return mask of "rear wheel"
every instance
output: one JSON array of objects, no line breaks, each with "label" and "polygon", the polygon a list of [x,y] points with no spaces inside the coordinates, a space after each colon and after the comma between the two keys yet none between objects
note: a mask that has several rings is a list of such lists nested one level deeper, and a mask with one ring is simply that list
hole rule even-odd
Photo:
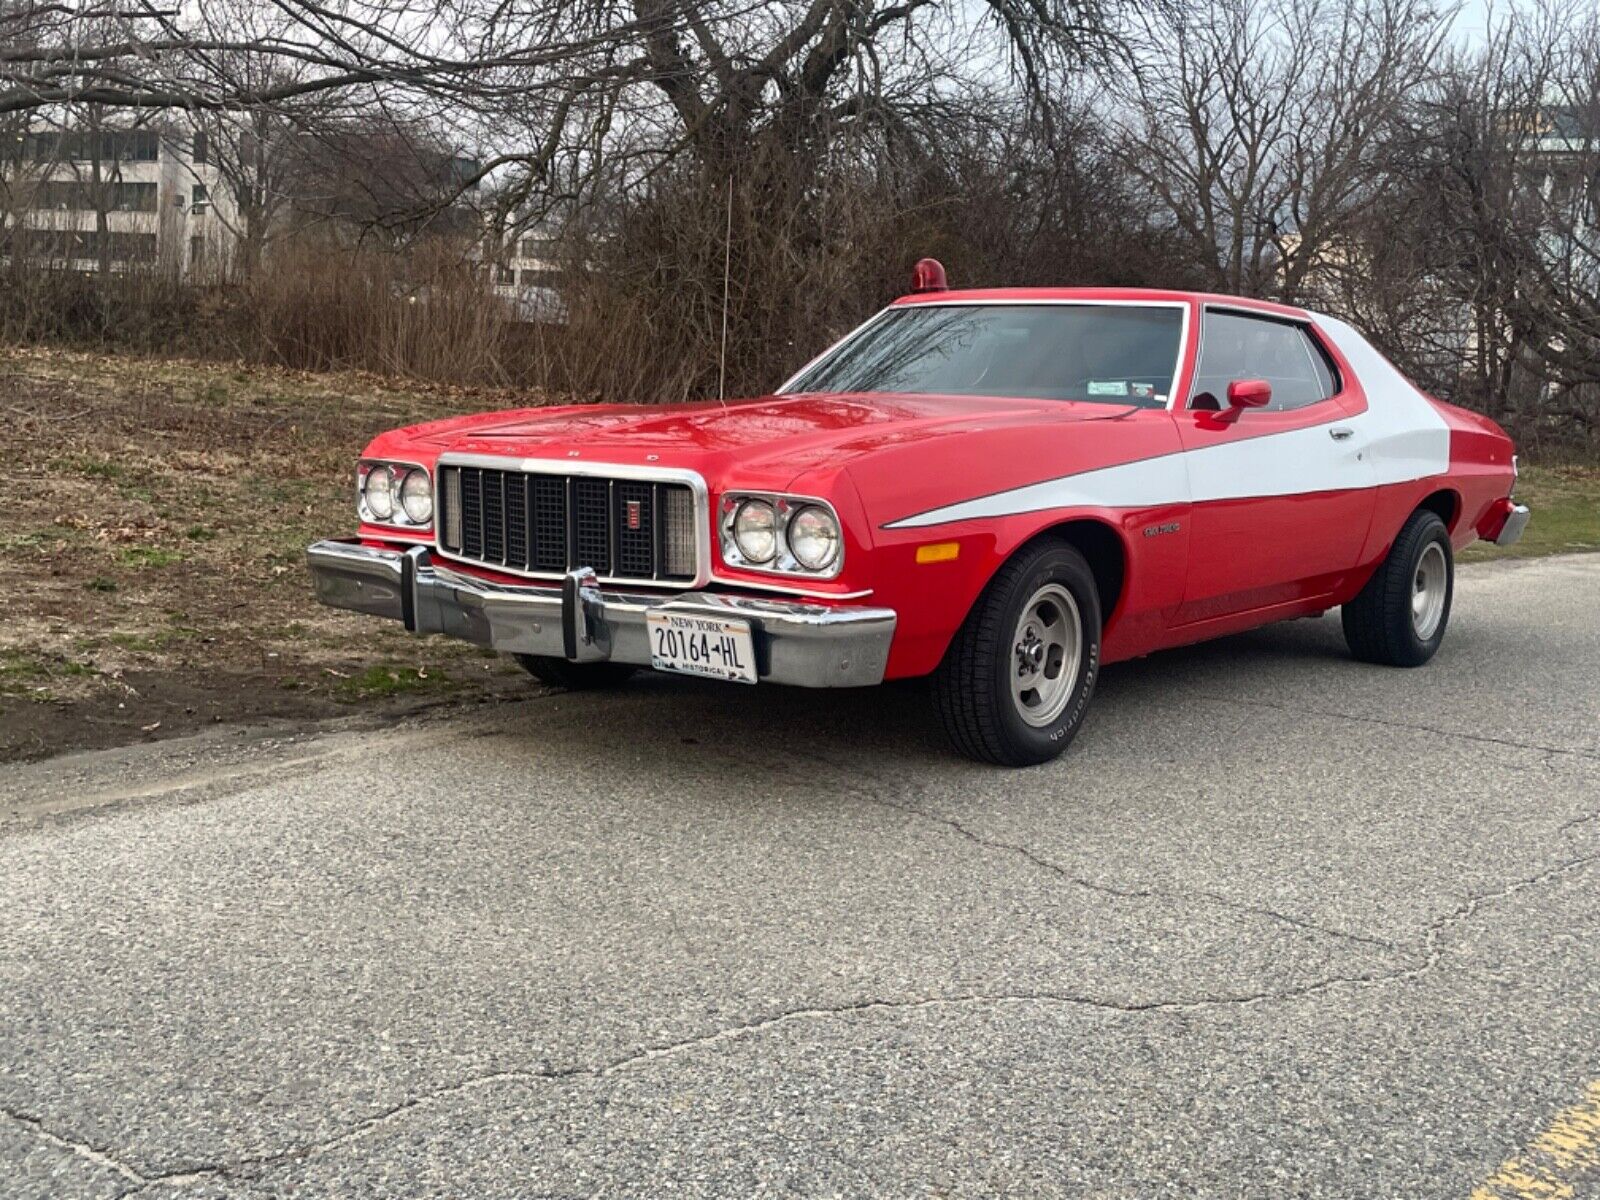
[{"label": "rear wheel", "polygon": [[572,691],[608,689],[624,683],[636,670],[630,665],[606,662],[588,663],[577,663],[554,657],[519,654],[515,656],[520,665],[542,683]]},{"label": "rear wheel", "polygon": [[936,708],[955,749],[970,758],[1001,765],[1022,766],[1045,762],[1059,755],[1071,741],[1086,714],[1097,676],[1101,620],[1099,599],[1092,572],[1076,548],[1052,541],[1024,551],[997,572],[956,635],[933,681]]},{"label": "rear wheel", "polygon": [[1342,624],[1350,650],[1356,659],[1379,664],[1412,667],[1428,662],[1440,646],[1448,623],[1453,595],[1453,555],[1446,526],[1435,512],[1420,509],[1408,518],[1389,553],[1359,595],[1342,609]]}]

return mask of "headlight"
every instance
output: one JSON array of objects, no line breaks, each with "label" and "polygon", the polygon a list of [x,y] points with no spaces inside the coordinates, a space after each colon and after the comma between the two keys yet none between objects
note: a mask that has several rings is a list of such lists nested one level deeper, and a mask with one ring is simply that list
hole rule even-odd
[{"label": "headlight", "polygon": [[837,520],[832,514],[812,504],[801,509],[790,520],[787,531],[787,539],[790,551],[801,566],[812,571],[822,571],[832,564],[838,553],[841,535]]},{"label": "headlight", "polygon": [[775,557],[777,550],[777,524],[775,510],[771,504],[760,500],[748,500],[740,506],[734,518],[734,538],[740,554],[751,563],[767,563]]},{"label": "headlight", "polygon": [[432,524],[434,508],[430,471],[414,463],[365,460],[357,466],[358,514],[363,521],[405,528],[425,528]]},{"label": "headlight", "polygon": [[831,580],[843,573],[846,553],[839,516],[828,501],[817,497],[764,492],[728,492],[718,500],[718,529],[722,562],[731,569],[814,580]]},{"label": "headlight", "polygon": [[401,506],[407,519],[418,525],[429,524],[433,515],[433,503],[430,479],[426,470],[417,467],[406,474],[399,490]]},{"label": "headlight", "polygon": [[363,498],[368,511],[375,520],[383,521],[391,519],[394,513],[393,474],[389,467],[380,465],[369,468],[363,484]]}]

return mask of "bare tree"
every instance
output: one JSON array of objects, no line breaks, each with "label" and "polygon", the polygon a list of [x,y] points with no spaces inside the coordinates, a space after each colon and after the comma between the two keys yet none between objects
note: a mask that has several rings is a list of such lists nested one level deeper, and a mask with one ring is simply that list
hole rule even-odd
[{"label": "bare tree", "polygon": [[[575,64],[623,38],[654,30],[662,18],[602,22],[599,27],[571,28],[567,6],[550,0],[521,10],[485,0],[442,6],[422,0],[279,0],[210,0],[205,4],[160,8],[143,0],[10,0],[0,11],[0,113],[45,110],[68,103],[91,103],[113,108],[220,110],[279,104],[315,95],[341,95],[372,86],[468,102],[509,94],[495,77],[515,75],[521,88],[570,90]],[[279,69],[240,72],[240,63],[253,60]]]},{"label": "bare tree", "polygon": [[1408,114],[1405,136],[1396,142],[1399,166],[1388,207],[1371,214],[1361,232],[1363,273],[1349,272],[1341,287],[1345,305],[1385,333],[1390,350],[1440,390],[1531,433],[1552,428],[1591,437],[1600,429],[1600,19],[1586,6],[1555,0],[1513,12],[1497,25],[1482,48],[1452,54]]},{"label": "bare tree", "polygon": [[1219,0],[1209,8],[1156,28],[1137,72],[1116,95],[1128,116],[1121,121],[1124,169],[1149,187],[1217,290],[1295,299],[1313,274],[1338,255],[1360,214],[1384,203],[1389,135],[1409,96],[1427,80],[1447,26],[1428,0],[1355,0],[1349,5],[1320,0]]}]

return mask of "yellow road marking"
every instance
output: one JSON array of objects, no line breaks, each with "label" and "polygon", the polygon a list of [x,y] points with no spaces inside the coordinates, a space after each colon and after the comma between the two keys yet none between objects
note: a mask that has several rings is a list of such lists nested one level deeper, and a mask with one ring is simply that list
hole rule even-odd
[{"label": "yellow road marking", "polygon": [[1529,1143],[1522,1156],[1506,1160],[1484,1184],[1473,1190],[1470,1200],[1570,1200],[1575,1194],[1574,1184],[1578,1177],[1600,1169],[1600,1080],[1587,1085],[1583,1100],[1556,1115],[1547,1128]]}]

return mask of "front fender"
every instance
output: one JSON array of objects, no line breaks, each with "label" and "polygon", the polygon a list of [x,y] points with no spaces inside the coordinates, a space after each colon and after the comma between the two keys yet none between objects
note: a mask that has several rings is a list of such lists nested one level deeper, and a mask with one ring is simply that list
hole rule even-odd
[{"label": "front fender", "polygon": [[1102,662],[1123,659],[1152,650],[1183,597],[1188,545],[1187,503],[1128,509],[1086,508],[1051,510],[936,526],[875,530],[874,602],[893,608],[900,617],[887,671],[890,679],[921,675],[934,671],[971,608],[1000,567],[1025,546],[1043,537],[1059,536],[1088,549],[1090,540],[1080,535],[1086,525],[1109,531],[1121,556],[1119,590],[1103,614]]},{"label": "front fender", "polygon": [[[1122,553],[1121,589],[1106,614],[1101,660],[1113,661],[1150,651],[1182,600],[1189,548],[1187,484],[1175,422],[1165,410],[1132,410],[1099,420],[1049,420],[965,432],[961,438],[923,439],[887,447],[848,465],[866,512],[872,519],[874,597],[900,614],[888,672],[892,678],[925,674],[936,668],[956,631],[999,567],[1030,541],[1053,533],[1070,537],[1078,522],[1108,529]],[[951,544],[956,551],[926,554],[919,562],[918,549]]]}]

